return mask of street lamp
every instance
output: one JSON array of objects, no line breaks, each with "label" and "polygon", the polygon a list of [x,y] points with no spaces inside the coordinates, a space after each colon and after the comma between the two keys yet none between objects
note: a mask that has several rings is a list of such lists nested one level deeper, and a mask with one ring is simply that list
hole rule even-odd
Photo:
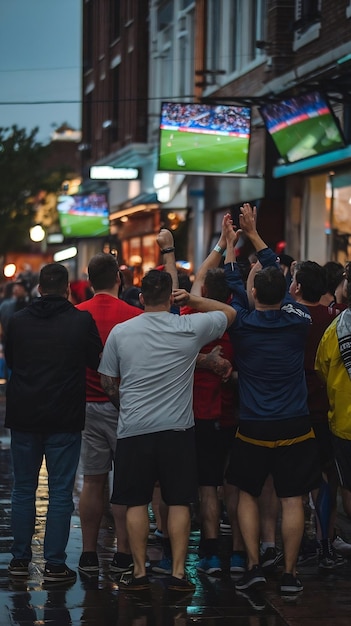
[{"label": "street lamp", "polygon": [[31,228],[30,229],[29,233],[30,235],[30,239],[34,242],[41,242],[44,240],[45,236],[45,232],[41,225],[39,223]]}]

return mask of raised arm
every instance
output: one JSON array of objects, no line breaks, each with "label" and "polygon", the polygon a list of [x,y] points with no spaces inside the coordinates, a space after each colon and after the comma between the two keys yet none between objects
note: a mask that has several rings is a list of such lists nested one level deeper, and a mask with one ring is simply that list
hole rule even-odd
[{"label": "raised arm", "polygon": [[239,218],[240,227],[245,235],[249,238],[257,253],[268,247],[259,234],[256,227],[257,217],[257,212],[256,207],[251,207],[250,203],[244,203],[240,210],[241,212]]},{"label": "raised arm", "polygon": [[186,291],[181,289],[178,289],[173,292],[174,299],[174,303],[179,306],[183,306],[186,305],[200,312],[222,311],[227,317],[227,327],[233,323],[236,316],[236,311],[231,306],[216,300],[195,295]]},{"label": "raised arm", "polygon": [[179,285],[178,280],[178,275],[176,267],[174,239],[172,234],[170,230],[165,229],[161,229],[160,233],[157,236],[156,240],[160,248],[161,252],[163,256],[163,260],[166,272],[170,274],[172,278],[172,289],[177,289]]},{"label": "raised arm", "polygon": [[246,287],[247,297],[249,302],[250,308],[254,308],[254,300],[252,294],[252,289],[254,285],[254,280],[257,273],[259,271],[262,269],[262,265],[258,260],[253,266],[250,271],[248,275],[246,283]]},{"label": "raised arm", "polygon": [[196,275],[191,289],[191,293],[195,295],[201,296],[202,290],[207,272],[209,269],[218,267],[222,257],[223,252],[225,252],[227,243],[226,244],[225,224],[226,220],[230,219],[230,214],[228,213],[223,217],[222,224],[222,228],[220,237],[217,243],[209,254],[200,266]]}]

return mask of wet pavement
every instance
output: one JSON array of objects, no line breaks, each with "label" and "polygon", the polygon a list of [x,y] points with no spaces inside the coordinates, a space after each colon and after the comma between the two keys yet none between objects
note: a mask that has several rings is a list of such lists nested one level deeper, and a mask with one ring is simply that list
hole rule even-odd
[{"label": "wet pavement", "polygon": [[[264,591],[245,597],[235,592],[233,579],[226,572],[218,579],[196,573],[199,532],[194,530],[191,535],[186,570],[197,588],[192,595],[181,598],[170,595],[166,588],[166,578],[159,575],[151,577],[151,593],[147,596],[132,597],[118,588],[118,580],[109,574],[108,565],[115,549],[112,529],[107,516],[100,532],[98,549],[101,566],[100,578],[88,578],[79,574],[76,582],[70,586],[50,584],[46,589],[42,581],[43,556],[42,549],[47,501],[47,491],[45,466],[41,471],[37,499],[37,515],[36,532],[33,542],[33,559],[29,578],[21,581],[10,580],[7,574],[7,565],[11,559],[10,494],[12,481],[8,431],[3,428],[5,397],[0,397],[0,626],[37,626],[41,625],[60,626],[72,625],[91,626],[248,626],[349,626],[351,622],[351,560],[329,573],[319,572],[315,561],[300,567],[299,572],[305,591],[298,597],[281,598],[277,590],[281,571],[271,576]],[[75,495],[76,509],[72,517],[72,527],[67,552],[67,564],[76,570],[81,550],[81,531],[77,509],[81,479],[78,474]],[[337,522],[345,540],[351,540],[351,523],[340,511]],[[161,547],[151,533],[147,554],[152,561],[161,558]],[[230,536],[222,535],[221,549],[224,562],[229,566]]]}]

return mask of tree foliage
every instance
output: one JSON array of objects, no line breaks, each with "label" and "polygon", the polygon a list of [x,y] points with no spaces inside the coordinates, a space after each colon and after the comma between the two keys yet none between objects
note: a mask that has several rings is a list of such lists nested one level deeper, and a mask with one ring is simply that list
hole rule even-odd
[{"label": "tree foliage", "polygon": [[0,128],[0,256],[10,250],[22,250],[29,241],[29,229],[32,224],[33,214],[33,198],[45,184],[46,174],[44,170],[45,159],[49,150],[49,146],[44,146],[36,141],[38,128],[33,129],[28,135],[25,129],[20,129],[15,125],[10,128]]}]

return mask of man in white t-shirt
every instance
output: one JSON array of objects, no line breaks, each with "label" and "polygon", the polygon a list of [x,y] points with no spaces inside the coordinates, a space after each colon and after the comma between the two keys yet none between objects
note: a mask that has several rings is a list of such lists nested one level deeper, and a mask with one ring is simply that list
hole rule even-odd
[{"label": "man in white t-shirt", "polygon": [[[184,290],[175,290],[172,294],[172,276],[167,272],[152,270],[143,278],[140,297],[145,310],[143,315],[118,325],[111,332],[106,342],[99,370],[103,388],[114,404],[119,407],[114,489],[111,501],[116,504],[127,504],[127,527],[134,565],[133,577],[122,577],[120,585],[133,590],[147,589],[149,584],[145,571],[146,548],[149,525],[147,505],[151,500],[155,482],[159,480],[163,499],[169,507],[168,528],[172,550],[173,569],[168,588],[177,591],[190,591],[195,587],[184,577],[184,567],[190,529],[190,517],[189,504],[195,501],[197,494],[196,458],[192,404],[193,375],[197,357],[202,346],[221,336],[235,318],[237,312],[229,305],[190,294]],[[172,303],[179,305],[187,304],[200,312],[192,315],[179,316],[169,312]],[[173,253],[175,248],[170,247],[162,254]]]}]

